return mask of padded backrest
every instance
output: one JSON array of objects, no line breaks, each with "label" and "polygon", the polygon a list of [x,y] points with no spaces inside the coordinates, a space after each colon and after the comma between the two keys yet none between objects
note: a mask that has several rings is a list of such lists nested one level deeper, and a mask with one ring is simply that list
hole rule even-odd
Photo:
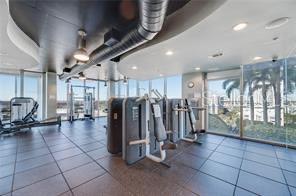
[{"label": "padded backrest", "polygon": [[161,112],[160,105],[156,103],[153,103],[151,104],[154,123],[154,133],[157,141],[159,142],[163,141],[167,139],[167,136],[165,128],[163,123],[162,116]]}]

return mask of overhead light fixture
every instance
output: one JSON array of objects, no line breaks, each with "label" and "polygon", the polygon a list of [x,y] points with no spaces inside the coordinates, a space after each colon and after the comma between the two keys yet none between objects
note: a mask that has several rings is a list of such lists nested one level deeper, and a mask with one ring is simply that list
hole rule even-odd
[{"label": "overhead light fixture", "polygon": [[128,78],[125,76],[124,75],[123,83],[126,84],[128,83]]},{"label": "overhead light fixture", "polygon": [[67,78],[69,79],[66,79],[65,83],[70,83],[71,82],[71,78]]},{"label": "overhead light fixture", "polygon": [[208,56],[209,59],[210,57],[210,59],[219,57],[223,56],[223,53],[221,52],[217,53],[216,53],[212,55]]},{"label": "overhead light fixture", "polygon": [[284,25],[288,22],[290,18],[288,17],[280,17],[282,18],[278,18],[272,21],[270,21],[270,22],[266,24],[265,29],[269,30],[278,28]]},{"label": "overhead light fixture", "polygon": [[200,69],[200,67],[196,67],[195,70],[199,71]]},{"label": "overhead light fixture", "polygon": [[259,56],[257,56],[252,59],[256,61],[258,60],[261,60],[263,58]]},{"label": "overhead light fixture", "polygon": [[173,51],[169,50],[165,53],[167,56],[170,56],[174,54]]},{"label": "overhead light fixture", "polygon": [[86,80],[86,76],[82,73],[84,72],[80,72],[79,75],[79,79],[82,80]]},{"label": "overhead light fixture", "polygon": [[86,48],[85,50],[86,45],[86,41],[84,37],[86,36],[86,32],[84,30],[80,30],[78,31],[79,37],[79,39],[78,48],[73,55],[76,60],[80,61],[85,62],[89,60],[89,55],[87,53]]},{"label": "overhead light fixture", "polygon": [[159,76],[162,77],[163,77],[163,74],[160,73]]},{"label": "overhead light fixture", "polygon": [[248,24],[249,23],[244,22],[242,23],[240,23],[234,26],[233,29],[235,31],[240,31],[246,28]]},{"label": "overhead light fixture", "polygon": [[134,70],[137,70],[138,69],[137,66],[132,66],[133,71]]}]

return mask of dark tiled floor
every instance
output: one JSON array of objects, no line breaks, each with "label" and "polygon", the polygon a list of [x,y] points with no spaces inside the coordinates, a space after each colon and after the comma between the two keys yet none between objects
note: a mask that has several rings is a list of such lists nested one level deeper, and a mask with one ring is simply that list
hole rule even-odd
[{"label": "dark tiled floor", "polygon": [[77,195],[112,195],[210,195],[224,195],[228,196],[261,195],[275,196],[296,195],[296,151],[269,145],[212,135],[203,135],[203,145],[180,142],[177,151],[168,151],[167,156],[171,168],[167,168],[160,164],[144,159],[133,165],[128,166],[122,161],[121,157],[109,154],[106,148],[106,137],[104,127],[107,119],[101,118],[93,122],[85,121],[77,121],[72,124],[64,122],[60,130],[55,127],[36,128],[31,131],[0,140],[0,195],[16,195],[27,196],[60,195],[66,196]]}]

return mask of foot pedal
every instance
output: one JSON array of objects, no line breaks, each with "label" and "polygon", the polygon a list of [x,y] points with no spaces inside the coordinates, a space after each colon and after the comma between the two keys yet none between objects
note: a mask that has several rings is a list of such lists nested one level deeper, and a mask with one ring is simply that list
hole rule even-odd
[{"label": "foot pedal", "polygon": [[177,145],[172,143],[166,143],[162,145],[162,150],[175,150],[177,147]]}]

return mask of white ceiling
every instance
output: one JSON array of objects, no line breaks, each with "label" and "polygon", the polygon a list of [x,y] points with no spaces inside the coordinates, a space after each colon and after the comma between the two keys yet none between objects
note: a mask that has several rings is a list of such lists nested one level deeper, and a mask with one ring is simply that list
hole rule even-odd
[{"label": "white ceiling", "polygon": [[[197,24],[188,29],[182,33],[162,42],[137,51],[123,58],[120,62],[118,66],[119,71],[130,78],[139,79],[149,79],[157,77],[161,74],[168,75],[172,75],[191,72],[195,71],[194,67],[200,67],[202,71],[210,71],[238,67],[243,64],[256,63],[252,60],[255,56],[259,56],[263,57],[262,61],[270,60],[273,55],[277,55],[281,58],[287,57],[291,51],[296,45],[296,0],[228,0],[217,9],[213,13]],[[269,30],[265,30],[265,25],[272,20],[285,16],[290,17],[290,21],[285,25],[277,29]],[[236,32],[232,30],[232,27],[241,22],[248,22],[248,27],[242,31]],[[209,59],[208,56],[222,51],[223,56],[213,59]],[[175,53],[171,56],[165,56],[166,50],[171,50]],[[132,70],[131,66],[137,66],[138,70]],[[279,37],[278,41],[271,41],[275,37]]]},{"label": "white ceiling", "polygon": [[12,19],[9,12],[8,5],[8,1],[0,1],[0,71],[11,71],[23,69],[33,68],[37,66],[39,58],[38,50],[38,46],[19,29]]}]

